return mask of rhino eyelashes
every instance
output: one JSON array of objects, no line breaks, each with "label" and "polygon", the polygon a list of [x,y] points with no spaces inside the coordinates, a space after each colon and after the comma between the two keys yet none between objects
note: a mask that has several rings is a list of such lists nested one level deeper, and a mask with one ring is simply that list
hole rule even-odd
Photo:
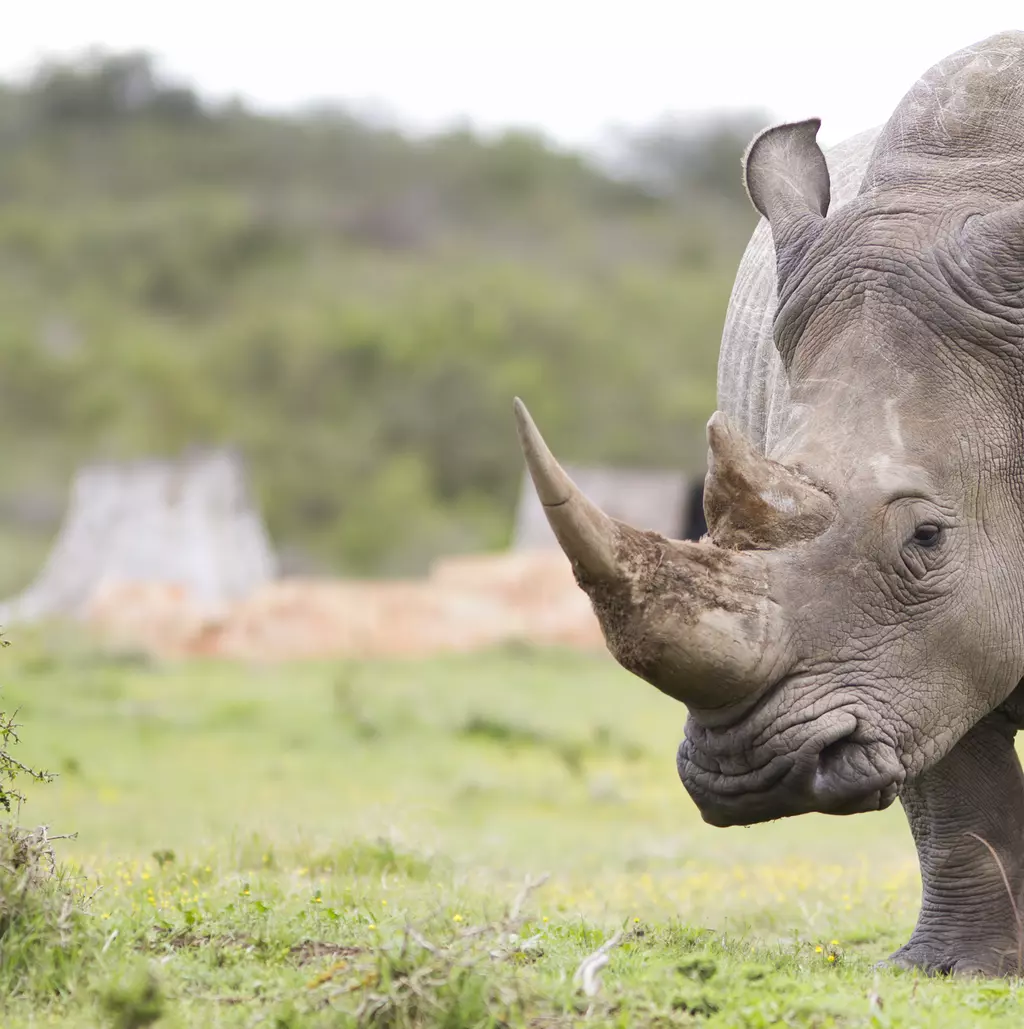
[{"label": "rhino eyelashes", "polygon": [[944,534],[942,527],[934,523],[923,523],[916,528],[911,540],[916,545],[928,549],[933,549],[937,547],[941,541]]}]

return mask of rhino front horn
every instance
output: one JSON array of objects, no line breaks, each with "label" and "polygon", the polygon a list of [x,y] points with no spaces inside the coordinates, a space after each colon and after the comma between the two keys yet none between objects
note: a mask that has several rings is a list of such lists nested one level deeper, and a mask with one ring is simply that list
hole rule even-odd
[{"label": "rhino front horn", "polygon": [[514,408],[520,442],[531,478],[550,525],[561,547],[573,565],[581,570],[591,581],[611,581],[619,576],[616,523],[587,498],[573,482],[551,453],[522,401],[515,397]]}]

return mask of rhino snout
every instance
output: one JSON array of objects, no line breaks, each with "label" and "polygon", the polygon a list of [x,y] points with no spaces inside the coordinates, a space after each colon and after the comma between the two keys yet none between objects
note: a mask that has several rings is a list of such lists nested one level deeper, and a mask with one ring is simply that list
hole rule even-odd
[{"label": "rhino snout", "polygon": [[747,825],[810,812],[846,815],[886,809],[898,796],[906,773],[893,744],[884,739],[872,738],[855,715],[847,711],[833,711],[800,726],[798,731],[767,738],[746,721],[726,729],[708,729],[691,716],[687,723],[686,737],[677,751],[677,773],[707,823],[717,826]]}]

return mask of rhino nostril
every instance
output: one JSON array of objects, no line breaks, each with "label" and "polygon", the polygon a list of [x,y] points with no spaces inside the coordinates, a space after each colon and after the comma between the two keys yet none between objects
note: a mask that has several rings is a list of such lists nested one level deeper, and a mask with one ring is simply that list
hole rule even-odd
[{"label": "rhino nostril", "polygon": [[834,785],[837,779],[847,779],[857,752],[861,750],[851,739],[855,729],[843,737],[830,743],[819,752],[814,787]]},{"label": "rhino nostril", "polygon": [[839,737],[832,740],[819,752],[812,787],[813,793],[821,800],[837,806],[835,810],[840,814],[851,801],[859,811],[867,798],[873,796],[876,800],[868,806],[872,809],[880,809],[888,806],[898,794],[901,779],[899,762],[892,748],[882,743],[865,740],[855,720],[853,726]]},{"label": "rhino nostril", "polygon": [[835,763],[843,752],[849,745],[851,733],[838,740],[830,743],[821,750],[818,756],[819,767],[826,767]]}]

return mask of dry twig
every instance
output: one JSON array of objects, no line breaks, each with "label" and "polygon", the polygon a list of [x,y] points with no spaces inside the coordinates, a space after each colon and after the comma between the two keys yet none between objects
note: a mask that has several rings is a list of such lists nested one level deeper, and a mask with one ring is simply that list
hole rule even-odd
[{"label": "dry twig", "polygon": [[610,952],[621,943],[624,937],[623,931],[619,930],[596,950],[582,961],[574,976],[574,983],[581,986],[585,994],[589,997],[595,996],[600,988],[599,975],[610,959]]},{"label": "dry twig", "polygon": [[985,846],[990,853],[998,869],[1008,896],[1015,922],[1017,939],[1017,974],[1020,975],[1024,969],[1024,926],[1009,879],[1002,861],[993,846],[986,839],[969,830],[965,835],[972,837]]},{"label": "dry twig", "polygon": [[507,924],[518,920],[522,906],[531,894],[550,878],[550,873],[544,873],[536,879],[531,879],[528,875],[524,881],[524,885],[513,901],[505,920]]}]

